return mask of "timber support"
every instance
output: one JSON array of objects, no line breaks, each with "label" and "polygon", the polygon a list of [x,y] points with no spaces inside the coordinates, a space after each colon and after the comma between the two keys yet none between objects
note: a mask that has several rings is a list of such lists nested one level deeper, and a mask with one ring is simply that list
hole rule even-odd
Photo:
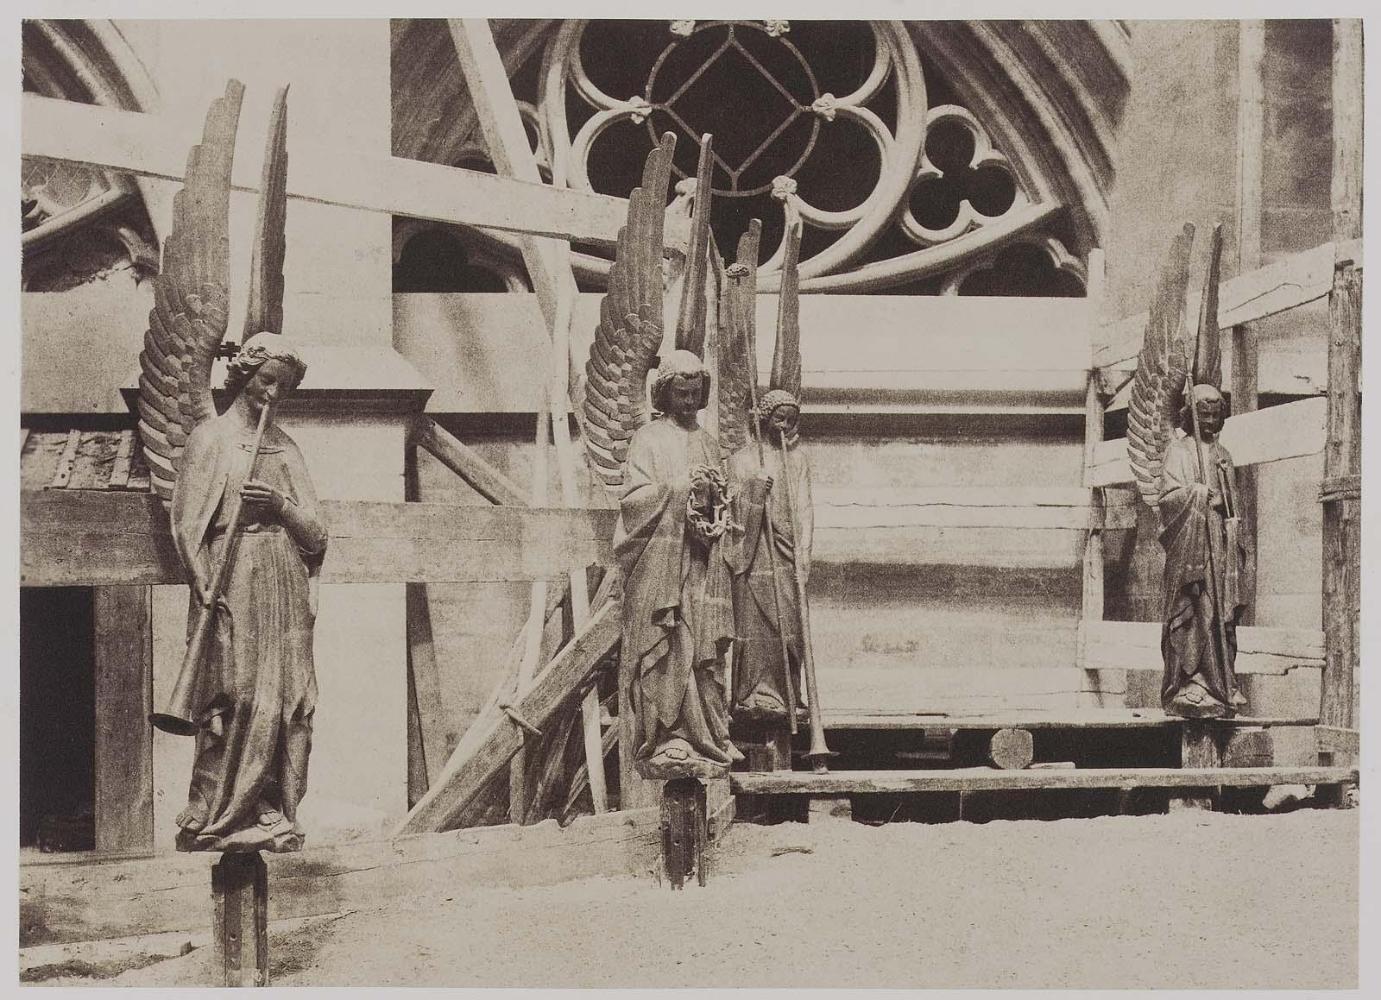
[{"label": "timber support", "polygon": [[256,852],[226,852],[212,867],[213,933],[218,981],[212,985],[231,987],[269,986],[269,968],[267,926],[267,906],[268,898],[267,867],[260,853]]}]

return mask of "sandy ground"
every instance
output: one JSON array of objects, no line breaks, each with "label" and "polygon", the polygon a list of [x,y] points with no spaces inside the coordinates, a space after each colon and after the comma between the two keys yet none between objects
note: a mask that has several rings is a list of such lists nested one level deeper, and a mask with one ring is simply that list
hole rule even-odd
[{"label": "sandy ground", "polygon": [[[1254,816],[1185,812],[1163,816],[873,827],[845,822],[734,827],[719,850],[709,886],[674,892],[644,877],[602,878],[521,891],[438,886],[435,895],[272,937],[273,985],[359,986],[698,987],[1196,987],[1315,988],[1356,986],[1359,811],[1305,810],[1285,815]],[[125,973],[98,985],[191,986],[209,982],[209,948]]]}]

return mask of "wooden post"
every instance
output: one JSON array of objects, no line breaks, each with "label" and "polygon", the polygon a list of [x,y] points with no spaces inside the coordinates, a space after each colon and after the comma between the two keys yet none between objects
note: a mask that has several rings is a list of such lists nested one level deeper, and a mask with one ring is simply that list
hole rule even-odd
[{"label": "wooden post", "polygon": [[267,925],[267,869],[260,852],[226,852],[212,867],[213,933],[218,981],[212,985],[231,987],[269,986],[269,972]]},{"label": "wooden post", "polygon": [[852,820],[852,803],[850,798],[846,796],[811,796],[808,803],[808,822],[835,821],[842,820],[847,822]]},{"label": "wooden post", "polygon": [[[1328,353],[1328,398],[1323,490],[1323,626],[1325,634],[1325,663],[1321,690],[1320,724],[1356,728],[1356,686],[1359,663],[1358,622],[1360,613],[1361,329],[1361,270],[1354,260],[1341,260],[1336,263],[1330,301],[1330,335]],[[1334,152],[1332,179],[1333,227],[1335,243],[1361,238],[1362,193],[1362,21],[1341,19],[1333,21],[1333,130]]]},{"label": "wooden post", "polygon": [[[1091,525],[1098,525],[1083,533],[1081,626],[1077,637],[1076,664],[1081,669],[1087,669],[1086,623],[1101,622],[1104,616],[1104,548],[1101,524],[1105,498],[1101,487],[1090,488]],[[1086,476],[1093,465],[1097,446],[1104,437],[1104,405],[1099,390],[1097,367],[1090,367],[1086,387],[1083,469]],[[1090,346],[1097,332],[1104,285],[1104,253],[1096,248],[1090,252],[1088,270],[1089,276]]]},{"label": "wooden post", "polygon": [[[1214,724],[1206,720],[1185,720],[1182,725],[1181,736],[1181,768],[1217,768],[1221,766],[1221,755]],[[1214,797],[1178,795],[1173,793],[1168,803],[1171,811],[1182,809],[1213,809]]]},{"label": "wooden post", "polygon": [[[1264,171],[1264,87],[1265,21],[1244,19],[1239,26],[1238,173],[1237,225],[1238,275],[1254,271],[1262,265],[1261,242]],[[1234,414],[1253,412],[1258,407],[1258,347],[1255,325],[1242,324],[1232,328],[1231,341],[1232,360],[1231,407]],[[1254,625],[1255,604],[1258,473],[1255,465],[1237,468],[1238,515],[1244,536],[1254,541],[1246,553],[1247,565],[1243,580],[1243,595],[1246,606],[1239,624]]]},{"label": "wooden post", "polygon": [[152,851],[154,842],[152,753],[154,733],[148,721],[152,708],[152,636],[150,588],[142,586],[108,586],[94,588],[95,760],[94,844],[98,851]]}]

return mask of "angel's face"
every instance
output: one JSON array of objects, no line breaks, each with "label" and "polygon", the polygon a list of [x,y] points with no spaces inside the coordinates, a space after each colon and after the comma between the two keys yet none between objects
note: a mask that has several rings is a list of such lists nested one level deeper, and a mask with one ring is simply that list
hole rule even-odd
[{"label": "angel's face", "polygon": [[257,416],[265,405],[275,403],[286,396],[296,387],[297,371],[292,365],[275,358],[269,358],[262,363],[246,383],[243,393],[252,415]]},{"label": "angel's face", "polygon": [[795,435],[799,419],[799,411],[797,407],[786,405],[774,407],[769,417],[768,424],[773,438],[784,436],[790,441]]},{"label": "angel's face", "polygon": [[701,408],[702,380],[701,376],[681,376],[671,380],[664,390],[664,397],[668,415],[679,421],[692,420]]},{"label": "angel's face", "polygon": [[1224,422],[1223,407],[1220,401],[1214,400],[1204,400],[1196,403],[1196,412],[1201,436],[1207,440],[1213,440],[1221,430]]}]

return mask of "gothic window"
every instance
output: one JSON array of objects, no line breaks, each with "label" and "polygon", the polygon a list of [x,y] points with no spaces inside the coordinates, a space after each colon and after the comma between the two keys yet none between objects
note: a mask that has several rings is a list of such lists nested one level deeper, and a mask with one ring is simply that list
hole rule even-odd
[{"label": "gothic window", "polygon": [[[803,217],[802,290],[821,293],[1084,295],[1087,255],[1104,237],[1113,172],[1113,144],[1129,85],[1131,61],[1126,32],[1113,22],[671,21],[490,20],[544,181],[625,197],[638,182],[645,156],[662,131],[678,136],[676,167],[682,181],[694,172],[701,133],[714,135],[713,228],[720,249],[730,249],[753,217],[763,221],[761,288],[771,292],[779,280],[784,217],[791,207]],[[398,20],[393,25],[394,155],[487,170],[484,140],[444,21]],[[456,239],[522,272],[517,237],[451,226]],[[576,245],[570,257],[578,283],[587,291],[603,288],[610,264],[606,250]]]},{"label": "gothic window", "polygon": [[[569,21],[554,30],[542,54],[545,86],[537,98],[554,182],[625,197],[636,183],[641,162],[661,132],[677,135],[676,171],[681,178],[693,175],[701,133],[713,134],[713,229],[720,248],[732,247],[752,217],[764,221],[762,287],[772,288],[780,262],[786,200],[791,199],[806,224],[802,250],[802,290],[913,292],[947,294],[1082,295],[1085,277],[1079,246],[1071,250],[1060,224],[1061,205],[1031,183],[1031,165],[1014,163],[898,22],[793,22],[779,21]],[[576,263],[586,283],[597,284],[609,266],[591,252]]]},{"label": "gothic window", "polygon": [[[26,291],[59,291],[126,271],[137,280],[157,272],[159,262],[156,239],[139,190],[130,176],[69,163],[24,157],[21,171],[22,289]],[[102,66],[92,65],[81,22],[26,21],[23,25],[22,84],[24,92],[85,103],[119,104],[124,102]]]}]

